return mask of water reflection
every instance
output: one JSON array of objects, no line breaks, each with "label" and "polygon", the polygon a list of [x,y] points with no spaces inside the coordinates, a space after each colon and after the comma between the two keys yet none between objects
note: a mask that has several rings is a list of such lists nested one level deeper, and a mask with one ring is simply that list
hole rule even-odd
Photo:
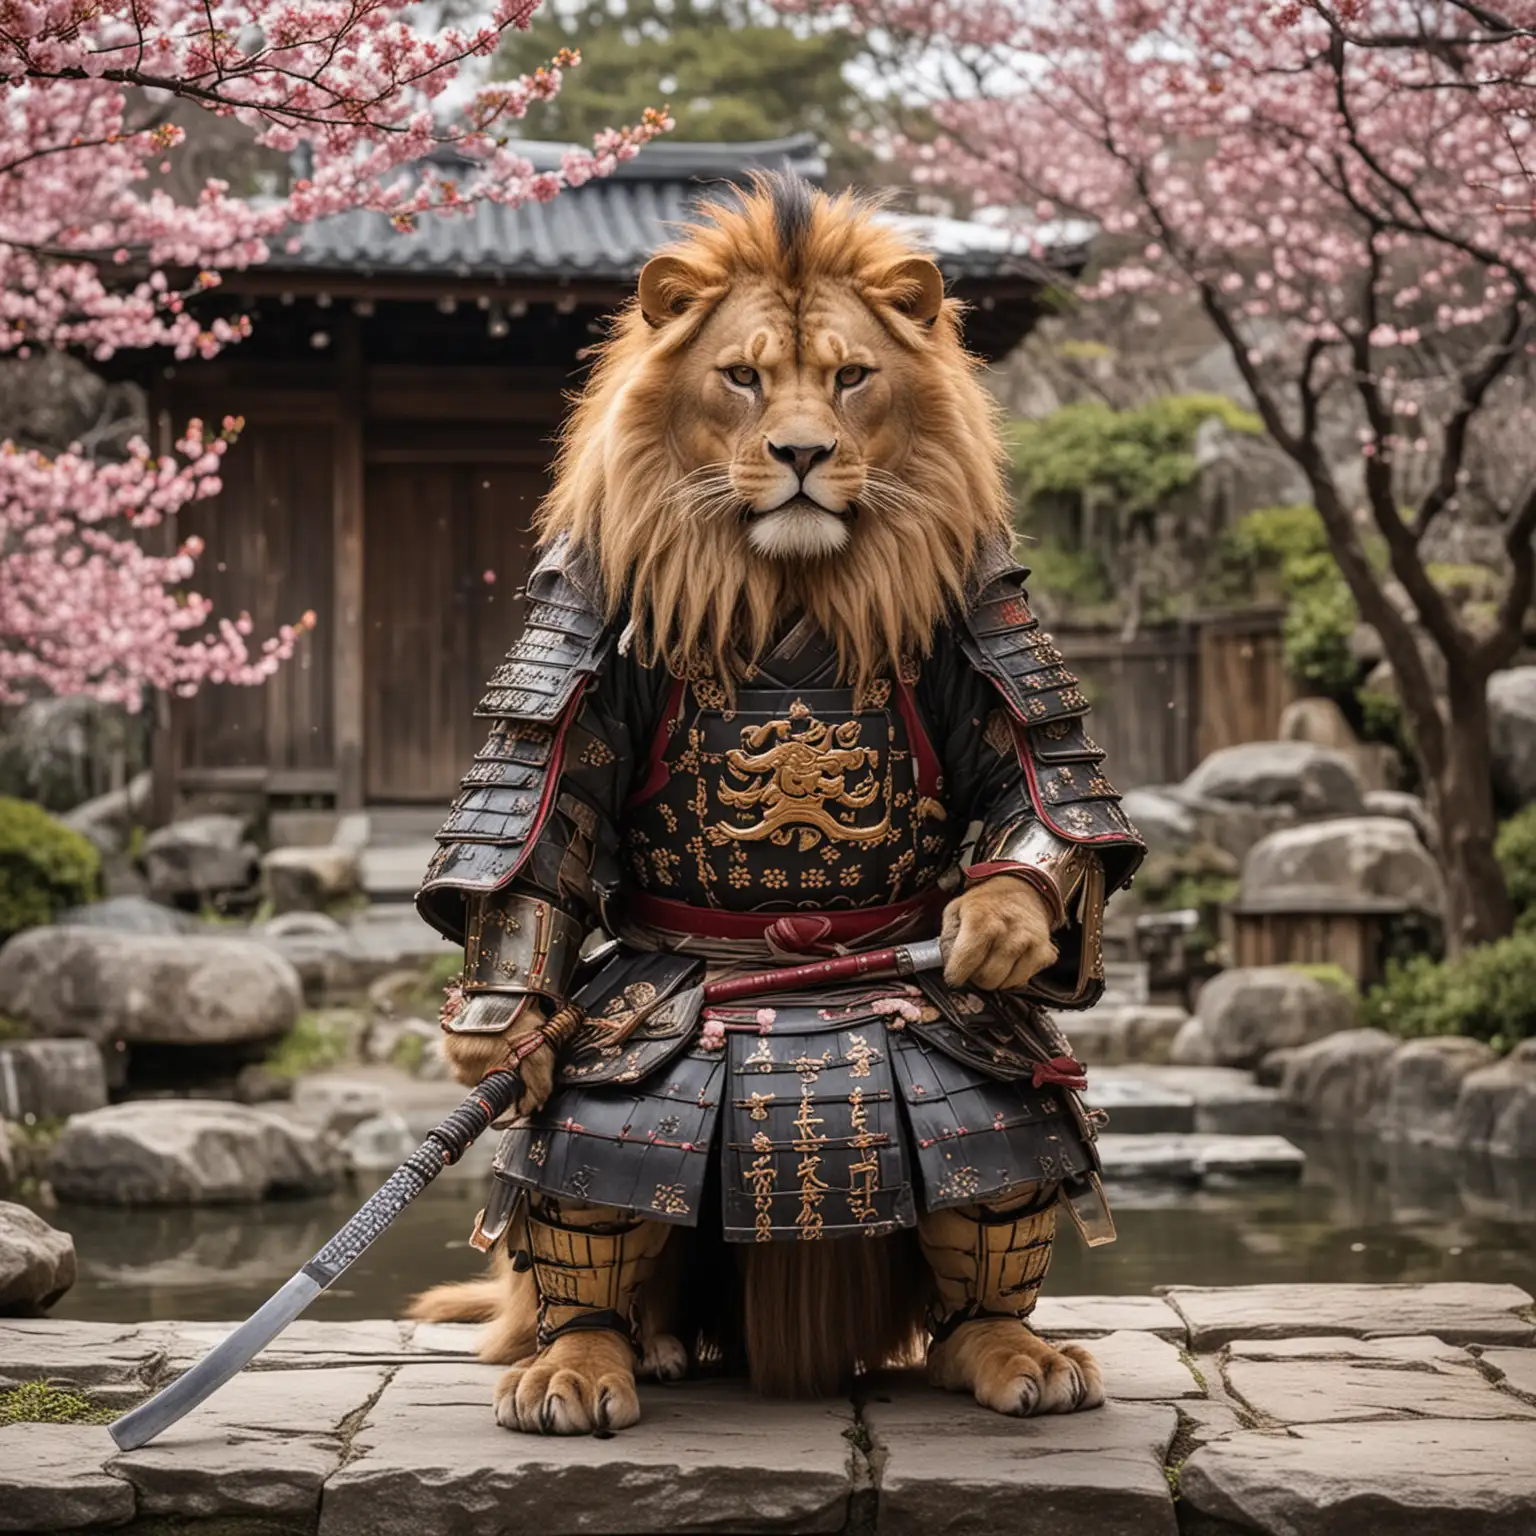
[{"label": "water reflection", "polygon": [[[1301,1140],[1310,1157],[1301,1183],[1193,1190],[1128,1187],[1114,1192],[1120,1242],[1090,1254],[1068,1234],[1059,1245],[1050,1287],[1055,1294],[1144,1293],[1160,1283],[1231,1284],[1297,1281],[1510,1281],[1531,1288],[1536,1274],[1536,1167],[1366,1141]],[[49,1219],[75,1235],[81,1278],[53,1315],[104,1320],[171,1318],[218,1320],[246,1316],[313,1253],[361,1201],[362,1191],[317,1200],[203,1210],[120,1211],[61,1206]],[[430,1283],[478,1274],[483,1261],[465,1243],[480,1197],[479,1181],[453,1180],[436,1184],[310,1313],[335,1320],[398,1315],[407,1296]]]}]

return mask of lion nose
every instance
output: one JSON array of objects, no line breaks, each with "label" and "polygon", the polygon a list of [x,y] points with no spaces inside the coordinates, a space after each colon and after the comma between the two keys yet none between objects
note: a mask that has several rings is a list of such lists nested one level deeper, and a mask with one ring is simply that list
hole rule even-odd
[{"label": "lion nose", "polygon": [[799,480],[803,482],[813,468],[831,457],[837,448],[836,442],[814,445],[777,444],[768,439],[767,445],[770,455],[775,459],[793,468]]}]

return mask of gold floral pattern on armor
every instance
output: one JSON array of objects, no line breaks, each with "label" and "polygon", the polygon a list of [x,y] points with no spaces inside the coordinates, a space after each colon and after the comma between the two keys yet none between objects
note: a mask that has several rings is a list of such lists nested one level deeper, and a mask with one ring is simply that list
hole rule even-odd
[{"label": "gold floral pattern on armor", "polygon": [[787,872],[779,868],[771,868],[763,871],[760,877],[762,884],[771,889],[781,889],[788,886],[789,880]]},{"label": "gold floral pattern on armor", "polygon": [[[884,837],[890,826],[890,777],[879,775],[879,749],[860,745],[862,723],[854,718],[833,724],[817,720],[803,701],[796,700],[785,718],[742,727],[740,748],[725,753],[726,770],[736,782],[720,782],[715,793],[722,804],[760,817],[744,827],[722,819],[711,830],[717,837],[748,842],[768,839],[784,847],[797,832],[800,851],[807,851],[824,837],[831,841],[868,843]],[[859,824],[856,813],[876,805],[884,792],[886,813],[875,823]]]},{"label": "gold floral pattern on armor", "polygon": [[850,1034],[847,1052],[847,1058],[850,1064],[849,1075],[854,1078],[866,1078],[870,1076],[872,1063],[884,1060],[881,1052],[870,1044],[862,1034]]},{"label": "gold floral pattern on armor", "polygon": [[1069,721],[1055,721],[1041,728],[1041,734],[1052,740],[1062,740],[1069,734],[1073,727],[1073,723]]},{"label": "gold floral pattern on armor", "polygon": [[674,834],[677,830],[677,817],[672,807],[663,803],[657,806],[658,814],[667,831]]},{"label": "gold floral pattern on armor", "polygon": [[980,1175],[974,1167],[965,1166],[949,1172],[939,1185],[939,1198],[946,1200],[970,1197],[976,1193],[980,1186]]},{"label": "gold floral pattern on armor", "polygon": [[855,697],[854,707],[857,712],[884,708],[889,701],[892,685],[888,678],[876,678],[865,684]]},{"label": "gold floral pattern on armor", "polygon": [[1063,812],[1062,819],[1071,829],[1080,833],[1087,834],[1092,830],[1094,822],[1092,813],[1081,805],[1074,805],[1069,807]]},{"label": "gold floral pattern on armor", "polygon": [[920,661],[914,656],[903,656],[898,663],[898,676],[901,682],[909,686],[916,684],[920,676]]},{"label": "gold floral pattern on armor", "polygon": [[854,887],[860,884],[862,877],[862,867],[859,863],[846,866],[839,874],[839,883],[845,887]]},{"label": "gold floral pattern on armor", "polygon": [[1091,796],[1112,796],[1116,794],[1113,784],[1103,774],[1097,774],[1090,779],[1085,792]]},{"label": "gold floral pattern on armor", "polygon": [[820,889],[830,884],[830,878],[827,872],[820,869],[813,868],[801,871],[800,882],[801,887],[807,889]]},{"label": "gold floral pattern on armor", "polygon": [[772,1195],[776,1180],[772,1140],[765,1132],[759,1131],[753,1135],[751,1146],[756,1156],[746,1171],[746,1180],[752,1194],[754,1203],[754,1237],[757,1242],[772,1241]]},{"label": "gold floral pattern on armor", "polygon": [[878,1138],[869,1131],[863,1088],[854,1088],[849,1094],[851,1146],[862,1155],[850,1165],[849,1207],[856,1220],[861,1223],[875,1219],[878,1213],[876,1197],[879,1191],[879,1156],[876,1147]]},{"label": "gold floral pattern on armor", "polygon": [[820,850],[819,857],[827,864],[838,862],[842,856],[842,850],[830,844],[824,844]]},{"label": "gold floral pattern on armor", "polygon": [[691,685],[694,698],[701,708],[718,711],[724,710],[729,701],[725,688],[714,677],[694,679]]},{"label": "gold floral pattern on armor", "polygon": [[690,1208],[684,1196],[685,1192],[684,1186],[677,1184],[658,1184],[652,1197],[652,1208],[662,1214],[676,1216],[685,1216],[689,1214]]},{"label": "gold floral pattern on armor", "polygon": [[797,1135],[791,1146],[802,1156],[795,1173],[799,1180],[800,1207],[795,1223],[801,1241],[819,1240],[825,1234],[821,1206],[830,1187],[819,1175],[823,1159],[820,1149],[827,1139],[817,1128],[825,1121],[815,1113],[813,1098],[815,1078],[807,1079],[803,1075],[799,1111],[793,1124]]},{"label": "gold floral pattern on armor", "polygon": [[581,763],[590,767],[604,767],[615,761],[615,754],[605,741],[595,737],[584,748],[579,757]]},{"label": "gold floral pattern on armor", "polygon": [[776,1094],[769,1092],[753,1092],[748,1095],[749,1118],[754,1121],[761,1122],[768,1120],[768,1105],[776,1098]]},{"label": "gold floral pattern on armor", "polygon": [[676,884],[680,862],[680,856],[672,850],[657,847],[651,850],[651,860],[658,882],[664,885],[672,885]]},{"label": "gold floral pattern on armor", "polygon": [[528,1150],[528,1162],[537,1167],[543,1167],[546,1161],[548,1152],[548,1146],[544,1137],[540,1136],[533,1139]]},{"label": "gold floral pattern on armor", "polygon": [[775,1066],[776,1062],[769,1045],[768,1040],[760,1040],[752,1054],[745,1058],[742,1064],[743,1069],[754,1068],[763,1073],[771,1072]]}]

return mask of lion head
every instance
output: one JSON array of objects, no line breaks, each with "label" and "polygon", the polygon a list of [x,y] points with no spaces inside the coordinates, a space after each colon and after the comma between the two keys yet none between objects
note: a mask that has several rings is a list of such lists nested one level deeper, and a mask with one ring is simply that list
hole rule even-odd
[{"label": "lion head", "polygon": [[848,679],[866,679],[902,655],[923,654],[985,543],[1010,530],[997,413],[962,342],[959,304],[946,297],[939,269],[856,197],[829,198],[795,178],[762,178],[732,204],[715,205],[645,267],[565,425],[554,487],[539,514],[544,539],[562,534],[596,560],[612,609],[629,604],[629,636],[643,657],[682,672],[703,653],[727,681],[770,643],[787,613],[806,610],[836,644]]}]

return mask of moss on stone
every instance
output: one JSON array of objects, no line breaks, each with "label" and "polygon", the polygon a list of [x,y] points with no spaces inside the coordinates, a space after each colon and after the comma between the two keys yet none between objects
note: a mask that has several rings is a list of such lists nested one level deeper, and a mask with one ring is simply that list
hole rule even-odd
[{"label": "moss on stone", "polygon": [[105,1424],[117,1416],[117,1410],[103,1407],[84,1395],[71,1389],[57,1387],[44,1380],[35,1380],[0,1392],[0,1425],[31,1423],[60,1424],[70,1423]]},{"label": "moss on stone", "polygon": [[357,1031],[357,1015],[347,1010],[321,1010],[301,1014],[290,1032],[278,1040],[266,1058],[265,1065],[275,1074],[286,1077],[296,1077],[343,1064],[352,1057]]},{"label": "moss on stone", "polygon": [[1291,963],[1289,967],[1319,982],[1332,987],[1352,997],[1358,996],[1358,990],[1355,980],[1340,965],[1332,963]]}]

